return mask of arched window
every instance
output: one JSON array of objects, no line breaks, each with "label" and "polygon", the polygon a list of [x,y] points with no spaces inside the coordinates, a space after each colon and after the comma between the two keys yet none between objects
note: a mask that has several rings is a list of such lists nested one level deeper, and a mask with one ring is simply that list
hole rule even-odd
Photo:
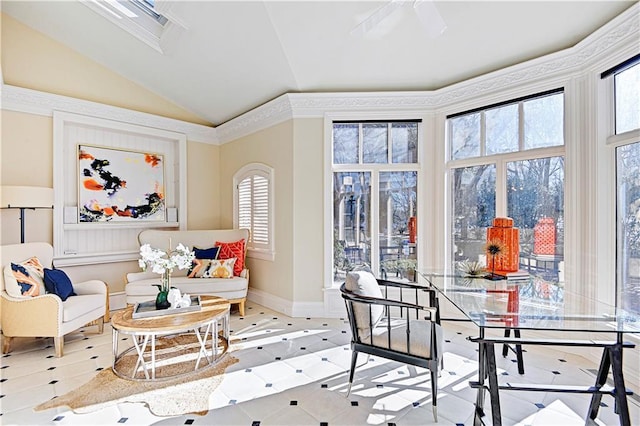
[{"label": "arched window", "polygon": [[234,227],[250,229],[250,238],[247,244],[248,248],[248,256],[268,260],[273,260],[274,256],[273,229],[273,169],[263,164],[253,163],[245,166],[236,173],[233,180],[234,188]]}]

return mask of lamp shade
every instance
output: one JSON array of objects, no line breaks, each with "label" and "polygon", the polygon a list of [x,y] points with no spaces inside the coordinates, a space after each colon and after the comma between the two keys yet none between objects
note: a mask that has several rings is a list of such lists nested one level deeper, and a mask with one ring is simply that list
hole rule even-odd
[{"label": "lamp shade", "polygon": [[54,203],[54,193],[53,188],[29,186],[0,186],[0,208],[52,208]]}]

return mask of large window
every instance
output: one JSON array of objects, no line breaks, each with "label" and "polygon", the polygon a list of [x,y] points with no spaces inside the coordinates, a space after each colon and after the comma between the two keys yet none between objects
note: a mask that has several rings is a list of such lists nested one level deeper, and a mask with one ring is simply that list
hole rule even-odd
[{"label": "large window", "polygon": [[617,251],[618,273],[617,280],[619,291],[619,305],[623,308],[640,314],[640,141],[632,144],[622,146],[616,149],[617,169],[617,208],[618,212],[617,225]]},{"label": "large window", "polygon": [[447,121],[449,138],[449,160],[448,165],[451,196],[451,226],[452,230],[450,258],[454,261],[465,260],[485,262],[486,231],[496,216],[512,217],[520,233],[520,267],[534,274],[555,279],[561,278],[563,267],[564,213],[564,92],[557,90],[450,116]]},{"label": "large window", "polygon": [[356,268],[371,268],[375,275],[396,279],[414,280],[417,259],[416,244],[418,166],[417,161],[418,121],[396,121],[392,122],[333,122],[333,255],[334,281],[343,282],[346,273]]},{"label": "large window", "polygon": [[617,135],[625,134],[616,143],[616,205],[617,217],[616,224],[617,302],[620,307],[635,313],[640,313],[640,142],[637,131],[640,127],[640,58],[637,57],[613,69],[614,99],[615,124],[613,129]]},{"label": "large window", "polygon": [[272,193],[273,179],[273,169],[262,164],[250,164],[238,171],[234,177],[234,226],[238,228],[245,228],[250,230],[250,237],[247,243],[249,257],[273,259],[273,197]]}]

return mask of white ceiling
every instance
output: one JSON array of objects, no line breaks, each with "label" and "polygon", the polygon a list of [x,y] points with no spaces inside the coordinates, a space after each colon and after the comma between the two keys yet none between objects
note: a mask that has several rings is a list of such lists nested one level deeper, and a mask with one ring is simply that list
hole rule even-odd
[{"label": "white ceiling", "polygon": [[630,1],[436,1],[436,5],[448,28],[439,38],[432,39],[420,24],[409,1],[364,37],[349,34],[354,27],[386,2],[353,1],[179,1],[172,5],[171,12],[188,27],[162,54],[105,19],[78,1],[1,1],[2,12],[11,16],[216,125],[221,124],[286,92],[384,91],[433,90],[520,62],[571,47],[635,3]]}]

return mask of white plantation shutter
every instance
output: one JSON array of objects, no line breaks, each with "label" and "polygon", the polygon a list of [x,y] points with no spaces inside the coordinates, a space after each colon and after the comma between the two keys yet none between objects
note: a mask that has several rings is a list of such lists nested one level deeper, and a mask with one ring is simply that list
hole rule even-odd
[{"label": "white plantation shutter", "polygon": [[235,175],[236,189],[235,197],[236,207],[235,225],[240,228],[246,228],[250,230],[250,236],[247,248],[264,252],[273,252],[272,217],[272,195],[271,190],[273,169],[260,164],[247,165]]},{"label": "white plantation shutter", "polygon": [[252,211],[251,204],[251,176],[241,181],[238,187],[238,228],[246,228],[251,230],[251,215]]},{"label": "white plantation shutter", "polygon": [[251,239],[255,248],[264,248],[268,247],[270,238],[269,233],[269,182],[267,178],[257,175],[253,175],[252,208],[252,214]]}]

